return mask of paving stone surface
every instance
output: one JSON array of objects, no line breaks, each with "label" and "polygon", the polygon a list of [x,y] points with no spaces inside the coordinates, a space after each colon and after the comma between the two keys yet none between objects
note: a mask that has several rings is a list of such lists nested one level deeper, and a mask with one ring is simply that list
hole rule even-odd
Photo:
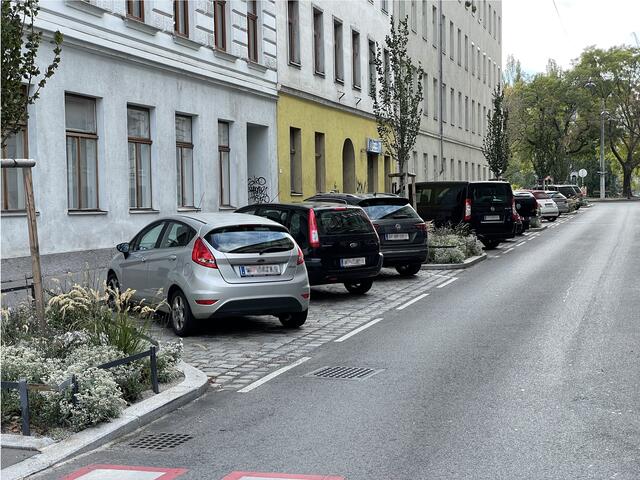
[{"label": "paving stone surface", "polygon": [[[276,318],[267,316],[209,320],[194,336],[183,339],[185,361],[205,372],[214,387],[237,390],[282,367],[310,354],[315,349],[346,334],[392,309],[454,277],[462,275],[465,271],[443,270],[420,271],[415,277],[402,277],[390,269],[384,269],[367,295],[358,296],[348,293],[342,284],[312,287],[309,315],[305,324],[299,329],[285,329]],[[175,341],[176,337],[169,327],[164,327],[156,322],[151,327],[151,335],[162,341]]]}]

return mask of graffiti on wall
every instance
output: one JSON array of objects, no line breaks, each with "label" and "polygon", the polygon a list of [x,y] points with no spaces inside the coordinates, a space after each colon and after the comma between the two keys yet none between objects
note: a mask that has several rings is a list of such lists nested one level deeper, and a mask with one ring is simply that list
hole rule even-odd
[{"label": "graffiti on wall", "polygon": [[250,203],[270,203],[270,198],[268,194],[268,187],[267,182],[265,177],[259,176],[253,176],[248,179],[248,195]]},{"label": "graffiti on wall", "polygon": [[367,193],[367,181],[363,182],[359,180],[358,180],[356,184],[356,193]]}]

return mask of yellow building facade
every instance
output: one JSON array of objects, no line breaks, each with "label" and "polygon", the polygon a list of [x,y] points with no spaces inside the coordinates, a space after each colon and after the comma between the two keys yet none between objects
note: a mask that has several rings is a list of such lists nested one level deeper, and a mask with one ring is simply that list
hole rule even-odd
[{"label": "yellow building facade", "polygon": [[333,191],[352,193],[379,192],[390,191],[391,186],[388,174],[394,171],[391,159],[383,154],[374,119],[281,92],[277,103],[277,142],[279,178],[279,201],[284,202],[298,202],[316,193]]}]

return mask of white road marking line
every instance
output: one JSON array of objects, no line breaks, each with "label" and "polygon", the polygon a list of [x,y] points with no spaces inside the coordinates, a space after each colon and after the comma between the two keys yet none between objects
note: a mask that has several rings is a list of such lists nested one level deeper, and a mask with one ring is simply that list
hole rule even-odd
[{"label": "white road marking line", "polygon": [[438,274],[432,273],[428,273],[428,275],[435,276],[437,276],[447,278],[454,278],[448,275]]},{"label": "white road marking line", "polygon": [[237,391],[240,393],[247,393],[274,378],[289,370],[294,368],[299,365],[311,359],[311,357],[304,357],[291,364],[287,366],[281,368],[252,383]]},{"label": "white road marking line", "polygon": [[339,338],[333,341],[336,342],[342,342],[350,338],[355,335],[379,322],[384,319],[381,317],[376,319],[375,319],[361,326]]},{"label": "white road marking line", "polygon": [[517,247],[525,244],[526,242],[527,241],[522,241],[524,242],[521,242],[515,245],[515,247]]},{"label": "white road marking line", "polygon": [[505,254],[510,252],[515,249],[513,248],[515,247],[512,247],[503,252],[505,253]]},{"label": "white road marking line", "polygon": [[[424,293],[398,307],[397,306],[397,310],[402,310],[422,299],[429,295],[429,293]],[[453,280],[449,280],[449,281],[444,283],[446,283],[451,281]]]},{"label": "white road marking line", "polygon": [[449,280],[437,286],[436,288],[442,288],[452,283],[458,279],[457,277],[454,277]]}]

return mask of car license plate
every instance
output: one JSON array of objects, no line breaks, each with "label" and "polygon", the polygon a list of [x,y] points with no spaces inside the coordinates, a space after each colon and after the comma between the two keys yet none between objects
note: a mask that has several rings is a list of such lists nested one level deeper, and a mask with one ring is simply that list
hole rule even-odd
[{"label": "car license plate", "polygon": [[351,267],[362,266],[366,264],[366,260],[365,257],[359,257],[355,258],[344,258],[340,260],[340,263],[342,267]]},{"label": "car license plate", "polygon": [[265,265],[243,266],[239,266],[240,274],[243,277],[261,276],[280,275],[280,266],[276,264],[274,265]]},{"label": "car license plate", "polygon": [[409,238],[409,234],[407,233],[393,233],[391,234],[386,234],[386,240],[396,241],[397,240],[408,240]]},{"label": "car license plate", "polygon": [[485,215],[484,219],[486,220],[484,221],[498,221],[500,220],[500,216],[498,215]]}]

